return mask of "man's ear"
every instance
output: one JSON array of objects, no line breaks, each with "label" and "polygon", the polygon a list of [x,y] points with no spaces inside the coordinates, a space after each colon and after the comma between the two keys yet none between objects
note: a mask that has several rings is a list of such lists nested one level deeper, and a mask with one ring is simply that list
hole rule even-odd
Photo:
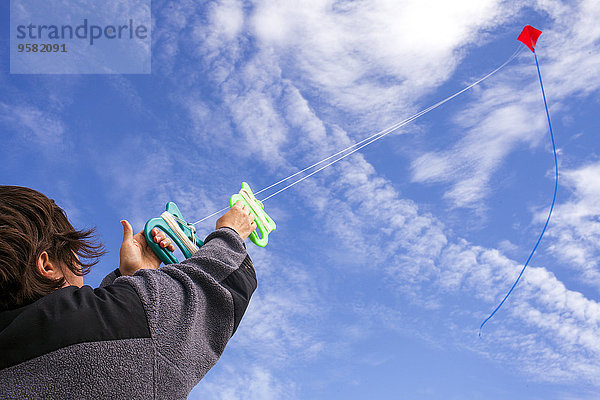
[{"label": "man's ear", "polygon": [[46,251],[42,252],[37,261],[37,269],[40,274],[44,277],[49,279],[56,280],[63,277],[63,273],[58,265],[50,260],[48,253]]}]

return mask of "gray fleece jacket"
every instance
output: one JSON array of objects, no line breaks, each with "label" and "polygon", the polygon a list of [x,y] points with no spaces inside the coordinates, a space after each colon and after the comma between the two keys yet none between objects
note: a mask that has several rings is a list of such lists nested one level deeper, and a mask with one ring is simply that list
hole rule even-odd
[{"label": "gray fleece jacket", "polygon": [[208,236],[204,244],[195,255],[179,264],[164,266],[157,270],[139,270],[132,276],[120,276],[118,269],[110,273],[98,288],[69,286],[58,290],[30,304],[17,309],[0,312],[0,399],[185,399],[191,390],[217,361],[238,325],[256,287],[256,274],[243,242],[235,231],[222,227]]}]

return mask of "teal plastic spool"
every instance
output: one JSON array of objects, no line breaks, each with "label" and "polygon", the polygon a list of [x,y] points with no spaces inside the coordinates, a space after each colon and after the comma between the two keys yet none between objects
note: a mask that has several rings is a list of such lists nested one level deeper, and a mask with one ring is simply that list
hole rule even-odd
[{"label": "teal plastic spool", "polygon": [[[162,261],[165,265],[175,263],[179,263],[179,261],[171,251],[165,248],[161,248],[159,244],[155,243],[151,234],[152,229],[156,227],[166,233],[179,248],[187,259],[193,255],[187,248],[181,240],[169,226],[162,217],[149,219],[146,224],[144,230],[145,237],[148,244],[154,252]],[[179,209],[176,204],[172,202],[168,202],[166,206],[166,211],[178,218],[177,223],[186,236],[193,242],[195,237],[196,246],[200,247],[203,245],[203,241],[198,238],[191,230],[185,221]]]}]

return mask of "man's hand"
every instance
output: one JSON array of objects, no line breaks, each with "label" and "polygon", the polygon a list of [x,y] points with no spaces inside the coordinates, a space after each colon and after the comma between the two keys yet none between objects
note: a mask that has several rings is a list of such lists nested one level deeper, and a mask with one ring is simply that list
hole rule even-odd
[{"label": "man's hand", "polygon": [[[122,275],[132,276],[138,269],[158,269],[161,263],[161,261],[152,250],[147,243],[142,230],[134,236],[132,228],[128,221],[124,220],[120,222],[124,228],[123,241],[120,251],[120,264],[119,269]],[[155,242],[162,248],[167,248],[174,252],[174,247],[169,238],[161,231],[155,227],[151,232]]]},{"label": "man's hand", "polygon": [[238,200],[230,210],[217,220],[216,225],[216,229],[223,227],[228,227],[236,231],[244,241],[256,228],[256,224],[254,220],[254,216],[248,207]]}]

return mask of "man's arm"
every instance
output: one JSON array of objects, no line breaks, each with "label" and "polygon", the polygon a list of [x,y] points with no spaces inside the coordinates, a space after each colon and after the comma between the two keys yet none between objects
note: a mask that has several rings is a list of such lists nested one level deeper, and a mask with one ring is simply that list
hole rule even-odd
[{"label": "man's arm", "polygon": [[103,286],[112,280],[116,284],[126,283],[134,288],[141,300],[147,319],[159,365],[163,365],[165,369],[157,383],[165,390],[170,386],[183,384],[190,390],[216,362],[224,350],[226,344],[238,325],[256,287],[256,275],[243,241],[255,227],[251,213],[244,207],[237,205],[218,220],[216,231],[209,235],[198,252],[180,264],[171,264],[158,269],[140,269],[132,276],[117,277],[118,271],[113,271],[103,282]]},{"label": "man's arm", "polygon": [[188,384],[190,389],[200,380],[217,361],[240,321],[252,294],[256,287],[256,275],[251,261],[246,252],[244,244],[239,235],[229,228],[220,228],[207,237],[205,243],[195,255],[180,264],[170,264],[157,270],[141,269],[132,277],[123,276],[116,279],[115,283],[126,282],[135,288],[145,309],[149,327],[156,351],[165,363],[175,366],[169,373],[177,371],[181,380]]}]

